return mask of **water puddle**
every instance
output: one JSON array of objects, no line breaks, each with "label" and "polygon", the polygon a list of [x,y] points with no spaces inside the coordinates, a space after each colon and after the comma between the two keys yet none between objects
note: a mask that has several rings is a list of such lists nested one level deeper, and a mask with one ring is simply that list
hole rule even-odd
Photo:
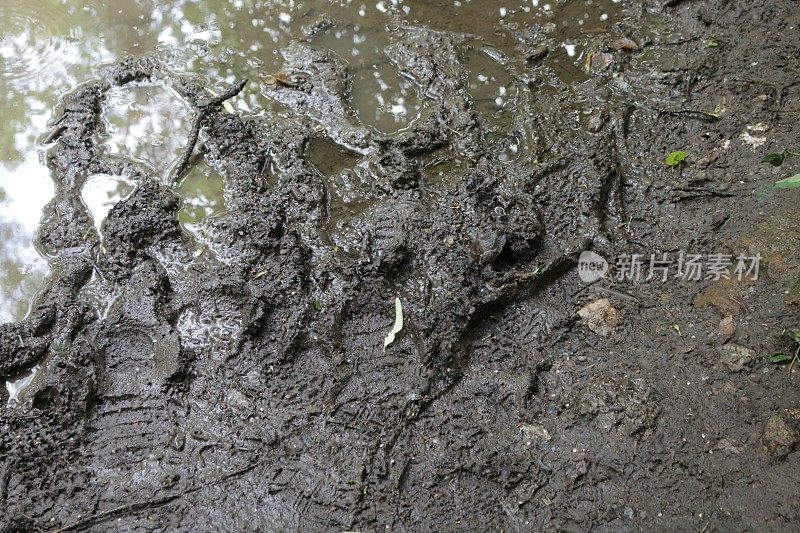
[{"label": "water puddle", "polygon": [[312,40],[312,43],[332,50],[348,62],[352,74],[351,85],[350,103],[359,118],[364,124],[371,126],[384,133],[393,133],[407,126],[416,118],[422,107],[422,103],[412,82],[401,76],[383,53],[383,49],[389,44],[388,34],[383,26],[369,26],[369,21],[363,20],[357,23],[342,27],[337,26],[326,30]]},{"label": "water puddle", "polygon": [[149,163],[159,171],[165,173],[170,164],[181,155],[190,131],[193,118],[186,105],[171,91],[161,86],[118,87],[111,91],[106,116],[110,135],[109,144],[112,153],[126,155]]},{"label": "water puddle", "polygon": [[87,181],[82,190],[82,199],[92,215],[95,227],[100,232],[101,225],[107,216],[110,210],[121,200],[127,196],[132,192],[134,187],[129,183],[123,179],[107,175],[99,174],[90,177]]},{"label": "water puddle", "polygon": [[46,79],[63,72],[65,63],[75,56],[81,35],[80,29],[69,29],[61,2],[41,0],[37,2],[0,2],[0,79],[12,87],[26,89],[47,83]]},{"label": "water puddle", "polygon": [[[529,93],[516,79],[537,71],[542,79],[535,90],[556,91],[588,81],[587,58],[596,49],[599,36],[612,35],[629,14],[621,0],[509,0],[494,4],[476,0],[378,0],[360,3],[313,0],[298,2],[219,0],[198,4],[150,2],[106,3],[94,1],[32,0],[26,3],[0,2],[0,90],[3,119],[0,134],[0,322],[21,319],[49,272],[48,263],[40,257],[32,243],[43,206],[52,198],[53,188],[46,169],[39,161],[34,138],[47,131],[46,122],[59,97],[90,75],[94,67],[130,55],[155,54],[174,68],[228,84],[246,76],[252,81],[234,102],[240,113],[259,113],[274,105],[259,92],[257,81],[279,70],[284,63],[279,49],[300,38],[313,46],[330,48],[349,65],[351,93],[348,101],[363,124],[385,133],[397,132],[414,123],[429,102],[418,94],[414,84],[399,74],[383,53],[398,28],[415,25],[470,35],[464,59],[469,67],[468,88],[484,121],[491,126],[492,149],[499,161],[531,160],[529,135],[519,126],[518,100]],[[156,174],[164,174],[182,152],[193,116],[179,97],[162,86],[133,86],[113,90],[107,114],[109,150],[152,164]],[[358,158],[333,144],[314,141],[309,147],[309,156],[322,175],[331,179],[332,219],[361,212],[370,207],[357,166]],[[184,228],[203,244],[212,247],[214,236],[206,229],[209,218],[225,210],[223,180],[203,163],[188,174],[177,190],[184,200],[178,217]],[[131,191],[129,182],[107,176],[93,176],[81,192],[99,227],[111,207]],[[425,185],[435,191],[455,185],[461,164],[444,162],[425,169]],[[521,32],[548,49],[538,69],[520,57],[516,32]]]},{"label": "water puddle", "polygon": [[203,228],[201,223],[210,216],[220,213],[225,210],[224,191],[224,181],[221,175],[206,163],[203,161],[195,165],[192,169],[183,179],[177,189],[182,199],[182,205],[178,215],[182,227],[194,236],[202,239]]},{"label": "water puddle", "polygon": [[42,368],[45,365],[36,365],[27,371],[20,374],[5,382],[6,391],[8,395],[7,406],[10,407],[23,403],[27,398],[27,393],[42,379],[43,375]]},{"label": "water puddle", "polygon": [[42,209],[53,196],[53,185],[46,168],[40,164],[36,152],[32,151],[22,160],[15,162],[0,162],[0,323],[19,320],[24,317],[31,301],[42,285],[50,270],[48,264],[40,255],[32,243],[41,217]]},{"label": "water puddle", "polygon": [[360,156],[344,147],[326,138],[315,138],[310,141],[306,152],[308,157],[311,162],[323,176],[328,177],[338,175],[344,170],[352,168],[358,163]]}]

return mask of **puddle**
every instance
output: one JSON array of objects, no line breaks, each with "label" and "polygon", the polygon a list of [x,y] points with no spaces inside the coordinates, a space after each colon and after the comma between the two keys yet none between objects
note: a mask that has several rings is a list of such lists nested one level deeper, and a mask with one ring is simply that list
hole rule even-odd
[{"label": "puddle", "polygon": [[6,391],[8,395],[7,406],[10,407],[23,403],[27,397],[27,392],[29,392],[34,385],[40,381],[43,375],[42,368],[43,365],[37,365],[25,372],[24,372],[5,382]]},{"label": "puddle", "polygon": [[43,207],[53,197],[53,185],[46,168],[40,165],[36,152],[29,152],[29,156],[18,162],[0,162],[0,323],[19,320],[26,314],[31,300],[38,291],[49,272],[49,265],[39,254],[33,244],[33,238],[39,223]]},{"label": "puddle", "polygon": [[[500,161],[516,161],[526,157],[530,140],[516,125],[515,113],[519,90],[511,80],[525,68],[512,32],[529,28],[551,49],[542,65],[545,82],[539,87],[574,85],[590,78],[584,67],[592,38],[610,31],[626,16],[624,3],[617,0],[514,0],[491,4],[476,0],[379,0],[361,3],[310,0],[306,2],[214,1],[200,4],[136,2],[124,4],[89,1],[32,0],[26,3],[0,3],[0,90],[4,120],[0,132],[0,322],[21,319],[50,270],[31,244],[42,208],[53,194],[47,171],[38,161],[35,139],[48,129],[45,124],[60,95],[89,78],[94,67],[130,55],[155,54],[172,67],[225,83],[247,76],[252,82],[233,102],[242,113],[259,113],[273,104],[259,92],[256,81],[282,68],[280,49],[295,39],[305,39],[314,46],[330,48],[350,65],[350,103],[362,123],[385,133],[400,131],[416,120],[428,101],[420,97],[412,82],[400,75],[383,54],[395,28],[415,24],[473,35],[467,62],[470,68],[469,90],[476,99],[476,109],[492,127],[493,149]],[[112,105],[107,111],[109,150],[151,163],[159,174],[166,172],[182,151],[193,118],[182,101],[165,87],[139,86],[112,90]],[[225,209],[222,180],[203,166],[189,174],[178,189],[184,200],[179,216],[184,229],[210,245],[213,235],[198,237],[207,218]],[[84,187],[83,196],[99,226],[111,206],[130,190],[124,181],[95,177]],[[356,162],[334,146],[309,146],[311,159],[324,176],[337,175]],[[363,211],[358,186],[347,187],[347,182],[332,193],[332,210]],[[457,174],[434,168],[425,171],[430,186],[455,184]],[[303,31],[316,24],[318,31]],[[357,186],[358,175],[349,177]]]},{"label": "puddle", "polygon": [[27,89],[42,83],[48,83],[44,80],[62,71],[64,62],[74,56],[81,33],[79,29],[69,29],[66,14],[60,1],[41,1],[35,2],[0,2],[0,79],[14,88]]},{"label": "puddle", "polygon": [[393,133],[405,127],[417,117],[422,107],[422,103],[411,81],[401,76],[383,53],[383,49],[389,44],[388,34],[382,26],[367,26],[368,20],[361,24],[354,24],[344,28],[337,27],[329,29],[312,39],[312,43],[332,50],[348,63],[352,73],[350,103],[359,118],[364,124],[371,126],[384,133]]},{"label": "puddle", "polygon": [[337,175],[347,169],[354,167],[360,159],[359,155],[338,144],[327,138],[315,138],[310,141],[307,150],[307,156],[311,162],[322,175],[327,177]]},{"label": "puddle", "polygon": [[202,232],[201,222],[210,216],[221,212],[225,209],[224,194],[224,181],[221,175],[202,160],[184,177],[178,189],[180,195],[182,199],[182,205],[178,215],[180,222],[185,229],[198,238]]},{"label": "puddle", "polygon": [[82,191],[82,199],[92,215],[95,227],[100,231],[101,225],[107,216],[110,210],[121,200],[133,191],[134,187],[129,183],[122,179],[112,176],[99,174],[101,175],[91,176],[84,185]]},{"label": "puddle", "polygon": [[166,172],[171,163],[181,156],[191,128],[192,116],[184,103],[168,89],[158,86],[133,87],[116,88],[111,91],[106,116],[110,136],[109,145],[112,152],[148,162],[162,173]]}]

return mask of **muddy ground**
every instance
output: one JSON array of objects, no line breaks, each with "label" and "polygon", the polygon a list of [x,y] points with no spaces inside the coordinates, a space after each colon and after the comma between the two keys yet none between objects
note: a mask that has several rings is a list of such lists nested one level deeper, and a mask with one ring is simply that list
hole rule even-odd
[{"label": "muddy ground", "polygon": [[[363,125],[348,104],[348,68],[334,53],[299,40],[283,50],[287,80],[274,80],[268,90],[282,110],[248,118],[228,111],[222,101],[243,87],[215,97],[204,89],[213,81],[174,72],[145,56],[109,66],[65,97],[54,118],[47,161],[57,193],[46,209],[37,242],[54,267],[50,282],[24,321],[0,326],[0,376],[9,381],[39,363],[42,375],[20,400],[0,409],[0,492],[3,530],[507,530],[660,530],[693,531],[795,530],[800,519],[797,378],[764,357],[796,348],[784,331],[798,328],[800,246],[798,191],[764,191],[799,167],[790,157],[780,168],[760,163],[764,153],[799,147],[800,19],[795,1],[675,1],[641,2],[640,14],[592,38],[598,52],[582,74],[587,81],[555,91],[541,81],[556,76],[546,56],[555,52],[548,27],[509,27],[516,55],[501,59],[520,90],[512,129],[528,150],[509,161],[465,84],[474,40],[465,35],[397,25],[384,54],[425,98],[425,113],[407,130],[388,136]],[[181,94],[197,115],[198,146],[172,169],[150,167],[107,153],[102,112],[113,86],[159,83]],[[580,281],[575,265],[583,249],[611,258],[630,253],[761,253],[764,259],[758,281]],[[201,155],[225,177],[227,211],[205,221],[209,242],[201,245],[178,224],[175,179]],[[86,178],[96,174],[124,175],[138,186],[113,208],[98,233],[79,195]],[[579,309],[602,298],[613,307],[600,329],[578,316]],[[382,344],[395,318],[394,297],[402,301],[405,327],[386,350]],[[668,169],[664,157],[680,147],[691,155],[685,163]],[[308,35],[337,22],[323,17],[308,28]]]}]

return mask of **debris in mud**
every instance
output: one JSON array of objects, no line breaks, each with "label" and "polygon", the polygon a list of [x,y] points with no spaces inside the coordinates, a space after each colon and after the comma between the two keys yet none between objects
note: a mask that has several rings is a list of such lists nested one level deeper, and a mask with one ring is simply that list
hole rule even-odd
[{"label": "debris in mud", "polygon": [[277,72],[267,76],[264,80],[264,83],[274,88],[285,87],[289,88],[296,87],[297,84],[291,76],[285,73],[281,72]]},{"label": "debris in mud", "polygon": [[552,438],[548,430],[544,426],[536,424],[521,424],[520,430],[529,443],[536,441],[550,441]]},{"label": "debris in mud", "polygon": [[544,59],[548,55],[549,51],[548,47],[545,45],[539,45],[534,47],[526,57],[526,61],[530,63],[537,63]]},{"label": "debris in mud", "polygon": [[609,68],[614,62],[614,58],[612,54],[605,52],[592,52],[587,56],[586,63],[586,69],[590,72],[600,73]]},{"label": "debris in mud", "polygon": [[595,333],[607,337],[613,333],[619,318],[619,313],[613,306],[610,299],[605,298],[587,304],[578,311],[578,315],[582,318],[585,326]]},{"label": "debris in mud", "polygon": [[752,363],[757,357],[754,351],[746,347],[735,344],[726,344],[719,347],[720,360],[731,372],[740,372]]},{"label": "debris in mud", "polygon": [[616,378],[608,376],[597,376],[584,386],[579,397],[578,408],[580,414],[592,417],[594,424],[606,433],[615,430],[624,435],[632,437],[653,429],[660,413],[660,409],[655,401],[658,394],[641,379],[632,380]]},{"label": "debris in mud", "polygon": [[795,450],[798,444],[800,437],[798,433],[798,429],[789,423],[786,418],[780,415],[771,415],[766,424],[762,437],[762,443],[770,456],[779,459],[786,457],[791,452]]},{"label": "debris in mud", "polygon": [[758,123],[753,125],[747,125],[744,131],[740,134],[740,138],[743,142],[751,147],[755,151],[765,144],[767,143],[767,137],[763,133],[769,130],[771,127],[763,123]]},{"label": "debris in mud", "polygon": [[634,51],[638,51],[640,48],[638,44],[634,40],[625,37],[617,40],[612,43],[612,47],[616,50]]},{"label": "debris in mud", "polygon": [[384,340],[383,346],[384,350],[394,342],[396,334],[402,330],[404,321],[402,304],[400,299],[397,296],[394,301],[395,313],[395,321],[393,326]]},{"label": "debris in mud", "polygon": [[735,333],[736,329],[736,324],[734,319],[732,315],[728,315],[721,320],[718,325],[718,330],[717,332],[719,336],[723,337],[724,340],[728,340]]},{"label": "debris in mud", "polygon": [[591,115],[588,121],[588,130],[593,133],[598,133],[604,126],[608,119],[608,111],[604,109]]}]

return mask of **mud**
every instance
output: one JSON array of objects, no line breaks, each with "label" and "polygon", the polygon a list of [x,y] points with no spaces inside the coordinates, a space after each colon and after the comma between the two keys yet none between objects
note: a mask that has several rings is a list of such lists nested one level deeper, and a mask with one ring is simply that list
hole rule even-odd
[{"label": "mud", "polygon": [[[4,530],[589,530],[792,530],[798,521],[798,388],[784,366],[766,365],[763,356],[793,348],[782,330],[798,327],[796,301],[790,297],[800,258],[785,224],[798,216],[796,191],[754,194],[789,171],[759,164],[760,156],[740,136],[751,124],[766,124],[771,148],[792,147],[797,137],[798,18],[792,1],[638,3],[607,31],[588,31],[585,46],[605,59],[569,75],[547,23],[503,28],[515,47],[500,54],[471,35],[397,23],[382,54],[420,94],[421,116],[391,135],[366,125],[351,106],[349,63],[312,40],[337,20],[321,18],[281,51],[287,83],[262,83],[259,90],[277,105],[258,115],[233,114],[222,103],[243,87],[211,96],[216,81],[176,71],[150,55],[112,64],[62,98],[53,120],[46,162],[57,190],[36,236],[52,267],[50,280],[23,321],[0,325],[0,376],[12,383],[38,365],[35,377],[0,411],[0,488]],[[109,150],[105,110],[113,90],[149,85],[178,95],[196,119],[184,158],[159,168]],[[608,258],[631,252],[769,252],[763,276],[751,283],[580,282],[575,269],[580,252],[591,249]],[[226,206],[188,229],[181,222],[180,179],[205,164],[221,177]],[[477,56],[500,65],[513,85],[515,105],[512,116],[494,109],[469,86]],[[81,196],[84,184],[98,176],[115,176],[133,186],[97,227]],[[609,298],[620,314],[613,334],[603,338],[583,326],[576,312],[598,298]],[[395,296],[403,302],[405,328],[388,348],[382,343],[393,322]],[[668,170],[663,156],[680,147],[697,156],[686,166]],[[758,355],[727,364],[719,349],[738,344]],[[615,39],[637,40],[639,51],[614,50]],[[719,322],[730,312],[735,327],[721,335]],[[721,292],[739,308],[719,306]]]}]

